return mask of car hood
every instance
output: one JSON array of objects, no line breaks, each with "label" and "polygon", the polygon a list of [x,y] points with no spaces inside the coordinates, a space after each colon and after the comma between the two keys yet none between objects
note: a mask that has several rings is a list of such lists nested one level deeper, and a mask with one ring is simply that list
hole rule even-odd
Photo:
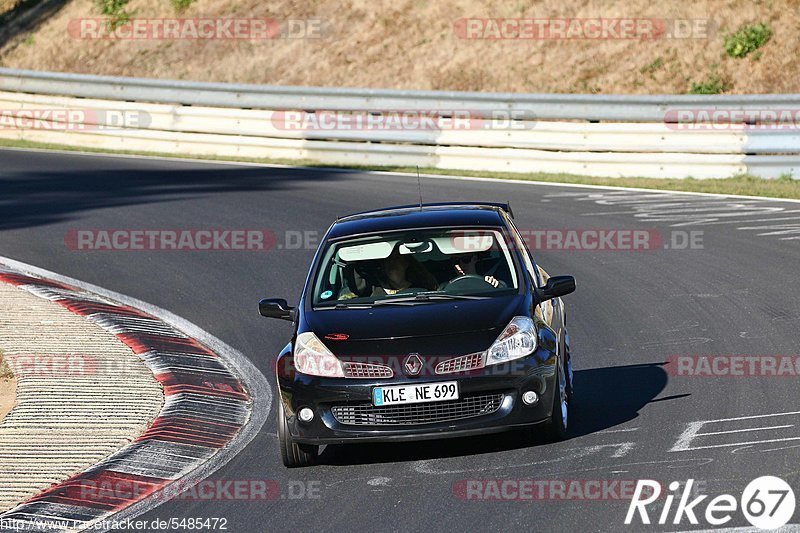
[{"label": "car hood", "polygon": [[433,355],[457,355],[487,349],[514,316],[526,313],[524,296],[514,295],[483,300],[463,300],[448,302],[436,302],[410,306],[383,306],[367,309],[318,310],[306,314],[300,331],[313,331],[335,355],[400,355],[415,352]]}]

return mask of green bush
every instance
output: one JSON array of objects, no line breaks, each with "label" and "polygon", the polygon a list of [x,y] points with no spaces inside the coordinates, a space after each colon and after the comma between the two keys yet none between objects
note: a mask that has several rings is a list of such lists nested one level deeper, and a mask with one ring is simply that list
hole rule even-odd
[{"label": "green bush", "polygon": [[194,0],[170,0],[173,7],[176,12],[183,12],[192,4]]},{"label": "green bush", "polygon": [[108,19],[109,30],[113,30],[125,23],[129,21],[132,14],[125,10],[125,7],[130,0],[96,0],[100,13],[110,18]]},{"label": "green bush", "polygon": [[716,72],[712,71],[707,79],[699,82],[692,82],[690,93],[693,94],[719,94],[731,89],[730,84]]},{"label": "green bush", "polygon": [[733,58],[742,58],[753,52],[765,44],[772,37],[772,31],[766,23],[760,23],[753,25],[742,25],[736,32],[724,36],[724,47],[727,55]]}]

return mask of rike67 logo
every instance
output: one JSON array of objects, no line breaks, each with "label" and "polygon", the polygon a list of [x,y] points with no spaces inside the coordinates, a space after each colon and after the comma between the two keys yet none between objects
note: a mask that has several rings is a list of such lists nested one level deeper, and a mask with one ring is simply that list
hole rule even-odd
[{"label": "rike67 logo", "polygon": [[[695,495],[693,479],[689,479],[683,486],[682,493],[678,495],[681,485],[677,480],[670,483],[666,494],[662,494],[661,484],[652,480],[638,480],[624,523],[629,525],[635,522],[638,514],[638,520],[643,524],[652,524],[648,506],[657,502],[664,495],[663,505],[653,518],[658,525],[680,524],[684,518],[691,524],[695,525],[699,524],[698,516],[704,519],[707,524],[719,526],[729,523],[734,518],[734,514],[740,511],[751,525],[764,530],[776,529],[788,523],[794,514],[796,504],[795,495],[790,485],[780,478],[772,476],[762,476],[749,483],[744,490],[739,500],[729,494],[722,494],[707,501],[708,495]],[[678,502],[673,512],[673,504],[677,498]]]}]

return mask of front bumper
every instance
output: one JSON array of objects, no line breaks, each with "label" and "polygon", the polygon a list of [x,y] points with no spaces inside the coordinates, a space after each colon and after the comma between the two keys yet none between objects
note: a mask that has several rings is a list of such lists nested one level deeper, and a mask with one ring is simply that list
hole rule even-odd
[{"label": "front bumper", "polygon": [[[502,365],[492,366],[467,374],[431,375],[413,378],[399,376],[389,379],[322,378],[295,373],[278,378],[279,397],[283,404],[291,436],[295,442],[310,444],[337,444],[351,442],[389,442],[446,438],[492,433],[547,421],[551,414],[554,391],[558,390],[556,379],[557,357],[550,352],[541,348],[532,355],[515,361],[506,369]],[[498,408],[489,413],[437,422],[424,422],[393,424],[356,425],[341,422],[331,410],[336,406],[371,406],[373,387],[381,386],[443,382],[458,381],[459,399],[465,399],[489,395],[503,395]],[[295,414],[303,407],[311,408],[316,416],[308,423],[299,420]],[[523,404],[522,393],[531,390],[538,394],[539,401],[533,405]],[[379,413],[383,408],[377,407],[372,409]],[[425,406],[435,404],[412,404]]]}]

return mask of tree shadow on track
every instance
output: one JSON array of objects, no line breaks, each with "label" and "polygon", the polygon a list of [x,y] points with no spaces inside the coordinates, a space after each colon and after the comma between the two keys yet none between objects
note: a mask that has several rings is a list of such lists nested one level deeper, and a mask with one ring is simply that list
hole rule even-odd
[{"label": "tree shadow on track", "polygon": [[214,166],[206,165],[189,168],[159,161],[136,160],[136,164],[120,163],[119,159],[105,159],[97,157],[88,162],[71,159],[63,160],[72,167],[62,169],[52,168],[58,163],[52,163],[47,170],[0,169],[0,230],[14,229],[58,223],[78,218],[82,213],[93,210],[185,200],[222,194],[234,194],[288,190],[308,190],[320,182],[346,178],[345,173],[316,171],[312,174],[299,170],[260,167]]},{"label": "tree shadow on track", "polygon": [[[575,404],[570,431],[570,439],[576,438],[611,428],[636,418],[643,407],[654,400],[665,388],[669,378],[662,367],[663,363],[652,363],[575,371]],[[480,436],[404,443],[339,445],[326,447],[320,457],[320,464],[336,466],[376,463],[414,461],[485,454],[545,445],[545,441],[527,442],[519,430]]]},{"label": "tree shadow on track", "polygon": [[32,32],[59,12],[68,2],[67,0],[24,0],[19,2],[10,10],[0,15],[0,48],[5,46],[20,35],[27,32]]}]

